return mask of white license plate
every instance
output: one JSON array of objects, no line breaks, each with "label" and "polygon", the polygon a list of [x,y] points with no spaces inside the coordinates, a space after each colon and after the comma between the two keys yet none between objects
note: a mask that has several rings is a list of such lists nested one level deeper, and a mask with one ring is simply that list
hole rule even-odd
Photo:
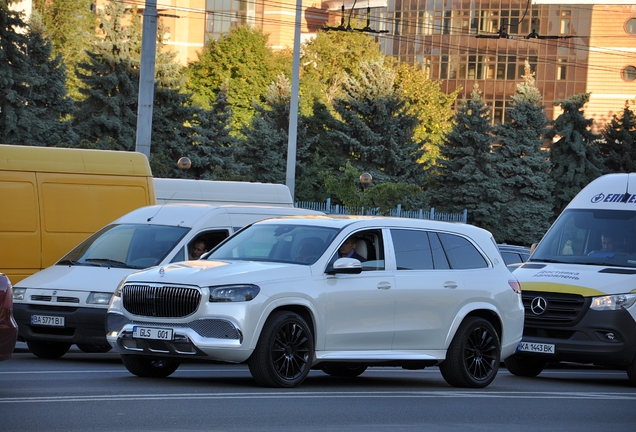
[{"label": "white license plate", "polygon": [[160,340],[173,340],[173,329],[133,326],[133,337],[138,338]]},{"label": "white license plate", "polygon": [[31,325],[53,326],[60,327],[64,327],[65,321],[65,317],[52,316],[36,315],[31,315]]},{"label": "white license plate", "polygon": [[553,344],[536,343],[524,342],[522,341],[518,347],[518,351],[529,352],[541,353],[550,354],[555,354],[555,345]]}]

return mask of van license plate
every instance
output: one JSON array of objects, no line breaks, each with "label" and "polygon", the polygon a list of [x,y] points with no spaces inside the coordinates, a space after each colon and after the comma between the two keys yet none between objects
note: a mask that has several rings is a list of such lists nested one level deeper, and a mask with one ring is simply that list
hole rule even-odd
[{"label": "van license plate", "polygon": [[63,317],[54,316],[32,315],[31,318],[31,324],[34,325],[51,326],[60,327],[64,327],[65,323],[65,318]]},{"label": "van license plate", "polygon": [[134,326],[133,329],[133,337],[138,338],[160,340],[173,340],[173,329]]},{"label": "van license plate", "polygon": [[555,344],[531,343],[522,341],[518,347],[518,351],[529,352],[541,353],[550,354],[555,354]]}]

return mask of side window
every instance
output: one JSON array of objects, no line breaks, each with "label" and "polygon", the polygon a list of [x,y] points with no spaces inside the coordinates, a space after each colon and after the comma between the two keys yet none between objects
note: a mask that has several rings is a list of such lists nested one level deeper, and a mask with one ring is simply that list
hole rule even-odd
[{"label": "side window", "polygon": [[188,254],[187,259],[199,259],[202,254],[212,249],[219,244],[219,243],[230,235],[229,230],[226,229],[222,230],[218,230],[203,232],[194,237],[192,241],[190,241],[187,248]]},{"label": "side window", "polygon": [[360,260],[362,264],[362,271],[381,270],[385,269],[384,247],[381,230],[368,230],[355,233],[346,239],[340,244],[338,249],[330,261],[332,264],[337,258],[349,256]]},{"label": "side window", "polygon": [[434,266],[435,269],[450,269],[448,259],[437,234],[435,233],[429,233],[429,236],[433,258]]},{"label": "side window", "polygon": [[446,233],[438,233],[440,239],[451,266],[454,269],[468,269],[487,268],[488,264],[479,251],[466,239],[460,236]]},{"label": "side window", "polygon": [[391,235],[396,256],[397,270],[428,270],[433,269],[433,259],[428,234],[424,231],[413,230],[391,229]]}]

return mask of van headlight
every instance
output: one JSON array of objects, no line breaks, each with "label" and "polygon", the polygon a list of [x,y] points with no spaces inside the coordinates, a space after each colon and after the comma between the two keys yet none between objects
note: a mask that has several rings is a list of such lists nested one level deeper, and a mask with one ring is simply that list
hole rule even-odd
[{"label": "van headlight", "polygon": [[17,288],[13,287],[13,300],[23,301],[25,297],[26,289],[27,288]]},{"label": "van headlight", "polygon": [[257,296],[260,291],[260,287],[252,284],[241,284],[239,285],[228,285],[224,286],[210,287],[210,291],[209,302],[238,302],[251,301]]},{"label": "van headlight", "polygon": [[95,292],[91,292],[87,298],[86,302],[87,304],[108,305],[110,301],[112,294],[108,293]]},{"label": "van headlight", "polygon": [[625,294],[611,295],[598,297],[594,297],[591,304],[590,308],[594,310],[615,310],[626,309],[632,306],[636,301],[636,293],[634,294]]}]

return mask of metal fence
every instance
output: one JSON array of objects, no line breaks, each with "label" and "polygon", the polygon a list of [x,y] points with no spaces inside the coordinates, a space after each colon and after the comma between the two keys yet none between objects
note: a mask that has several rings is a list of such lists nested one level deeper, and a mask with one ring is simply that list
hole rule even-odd
[{"label": "metal fence", "polygon": [[[418,209],[420,210],[403,210],[399,204],[395,209],[391,209],[389,213],[384,216],[388,216],[434,220],[467,223],[467,212],[466,208],[462,213],[454,213],[436,212],[432,206],[429,210]],[[295,203],[295,207],[312,210],[321,211],[328,214],[347,215],[354,214],[375,216],[382,215],[377,208],[367,208],[363,207],[357,212],[352,213],[348,207],[340,205],[332,205],[330,198],[325,202],[317,202],[299,201]]]}]

